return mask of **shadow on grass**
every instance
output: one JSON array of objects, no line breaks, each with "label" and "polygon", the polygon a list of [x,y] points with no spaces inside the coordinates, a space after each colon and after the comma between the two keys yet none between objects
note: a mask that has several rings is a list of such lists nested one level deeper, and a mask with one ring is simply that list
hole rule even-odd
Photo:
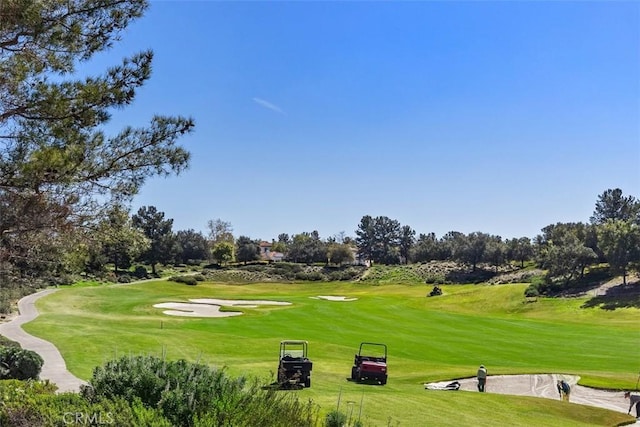
[{"label": "shadow on grass", "polygon": [[592,298],[583,304],[581,308],[589,308],[598,307],[604,310],[615,310],[621,308],[640,308],[640,283],[636,283],[624,285],[622,284],[607,289],[603,295],[598,295]]},{"label": "shadow on grass", "polygon": [[366,385],[370,385],[381,386],[385,385],[380,382],[381,381],[370,379],[356,380],[346,376],[346,380],[355,384]]}]

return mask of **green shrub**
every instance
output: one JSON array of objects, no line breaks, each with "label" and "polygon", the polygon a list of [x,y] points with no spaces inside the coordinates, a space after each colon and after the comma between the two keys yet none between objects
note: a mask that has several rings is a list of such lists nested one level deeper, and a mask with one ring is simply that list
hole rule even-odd
[{"label": "green shrub", "polygon": [[301,405],[295,395],[280,394],[271,390],[263,390],[257,381],[249,382],[243,377],[234,379],[227,376],[223,370],[212,369],[205,365],[191,363],[184,360],[170,361],[151,356],[142,356],[134,357],[126,356],[95,369],[87,387],[83,386],[81,392],[83,396],[91,401],[120,398],[129,401],[139,400],[145,407],[158,409],[175,426],[250,426],[258,425],[314,426],[314,415],[312,405]]},{"label": "green shrub", "polygon": [[117,282],[120,283],[130,283],[131,281],[131,277],[127,274],[122,274],[117,276]]},{"label": "green shrub", "polygon": [[149,277],[148,271],[147,271],[146,267],[142,266],[136,266],[132,274],[138,279],[145,279]]},{"label": "green shrub", "polygon": [[333,410],[326,415],[325,422],[325,427],[342,427],[346,424],[347,420],[347,415],[344,413],[337,410]]},{"label": "green shrub", "polygon": [[537,285],[532,284],[528,286],[525,291],[525,297],[529,298],[538,297],[540,294]]},{"label": "green shrub", "polygon": [[11,312],[11,300],[7,297],[7,293],[3,292],[1,293],[0,294],[0,313],[7,314]]},{"label": "green shrub", "polygon": [[21,344],[16,341],[14,341],[4,336],[0,335],[0,347],[3,346],[9,346],[14,347],[21,348]]},{"label": "green shrub", "polygon": [[338,281],[343,280],[343,276],[342,272],[336,271],[332,272],[331,271],[328,275],[328,280],[331,281]]},{"label": "green shrub", "polygon": [[308,272],[300,272],[296,273],[294,277],[295,277],[296,280],[305,281],[321,281],[325,278],[323,274],[321,272],[317,271],[312,271]]},{"label": "green shrub", "polygon": [[428,284],[444,284],[445,282],[445,278],[443,274],[427,274],[425,277],[425,283]]},{"label": "green shrub", "polygon": [[20,380],[37,379],[40,373],[43,362],[42,356],[32,351],[12,346],[10,347],[0,347],[0,379],[15,379]]},{"label": "green shrub", "polygon": [[173,276],[168,279],[171,281],[173,281],[178,283],[182,283],[188,285],[193,286],[197,285],[198,280],[193,276]]},{"label": "green shrub", "polygon": [[71,275],[67,274],[63,274],[61,275],[52,277],[50,281],[52,285],[57,286],[67,286],[72,284],[75,283],[76,279]]},{"label": "green shrub", "polygon": [[34,381],[14,381],[0,381],[0,394],[3,398],[0,407],[0,425],[10,427],[34,427],[78,425],[106,425],[140,427],[168,427],[172,425],[162,415],[159,411],[144,407],[138,399],[128,401],[122,398],[89,400],[78,394],[72,393],[55,394],[55,385]]}]

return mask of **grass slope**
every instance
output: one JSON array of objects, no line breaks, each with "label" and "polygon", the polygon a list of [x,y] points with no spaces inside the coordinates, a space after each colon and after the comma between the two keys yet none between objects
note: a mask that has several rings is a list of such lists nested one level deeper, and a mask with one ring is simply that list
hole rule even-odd
[{"label": "grass slope", "polygon": [[[321,405],[323,413],[335,408],[339,395],[345,412],[347,400],[353,402],[354,417],[359,414],[361,400],[364,425],[568,425],[615,425],[630,419],[623,414],[545,399],[474,393],[425,392],[423,382],[472,376],[480,363],[487,365],[491,374],[540,373],[580,374],[582,384],[610,388],[634,388],[637,377],[637,351],[640,340],[640,310],[633,308],[607,311],[596,308],[583,309],[586,299],[548,300],[527,303],[522,296],[527,285],[482,286],[478,285],[443,286],[444,296],[425,298],[430,287],[398,285],[372,286],[350,283],[228,285],[205,283],[193,287],[158,280],[142,284],[64,289],[37,302],[41,316],[24,327],[28,332],[53,342],[60,349],[72,373],[88,380],[94,367],[120,354],[166,354],[168,358],[197,360],[227,369],[231,375],[251,374],[270,382],[277,365],[279,340],[288,339],[308,339],[310,356],[314,364],[311,388],[297,392]],[[292,306],[244,308],[245,316],[202,319],[169,317],[152,304],[207,297],[290,301]],[[389,350],[389,383],[383,387],[354,384],[347,381],[354,354],[362,341],[387,343]],[[320,295],[340,295],[359,298],[352,302],[336,302],[310,298]]]}]

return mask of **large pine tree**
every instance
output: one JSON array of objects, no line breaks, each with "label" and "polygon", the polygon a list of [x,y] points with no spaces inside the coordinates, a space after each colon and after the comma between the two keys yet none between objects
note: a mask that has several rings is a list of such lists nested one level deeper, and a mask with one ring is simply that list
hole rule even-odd
[{"label": "large pine tree", "polygon": [[1,0],[0,5],[0,262],[3,270],[20,262],[22,272],[40,262],[50,271],[60,258],[43,249],[48,245],[53,248],[66,236],[93,221],[96,215],[113,202],[131,198],[149,176],[178,173],[188,166],[189,153],[177,144],[178,138],[193,129],[193,120],[181,117],[155,116],[148,123],[125,128],[113,135],[107,135],[103,127],[109,120],[111,111],[122,108],[133,102],[136,92],[150,77],[153,54],[149,50],[134,54],[99,75],[85,76],[77,74],[78,65],[111,46],[130,23],[143,15],[148,6],[145,0]]}]

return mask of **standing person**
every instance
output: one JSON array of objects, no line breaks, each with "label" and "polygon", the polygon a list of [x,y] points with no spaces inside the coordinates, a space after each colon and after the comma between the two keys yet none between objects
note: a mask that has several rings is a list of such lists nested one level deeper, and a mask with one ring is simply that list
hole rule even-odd
[{"label": "standing person", "polygon": [[562,380],[558,380],[557,383],[557,387],[561,400],[565,401],[563,400],[569,401],[571,389],[569,384],[566,381]]},{"label": "standing person", "polygon": [[632,396],[630,392],[624,392],[624,397],[629,399],[630,401],[630,405],[628,411],[629,415],[634,405],[636,406],[636,416],[639,420],[640,418],[640,395],[634,394]]},{"label": "standing person", "polygon": [[477,377],[478,383],[477,387],[479,392],[485,392],[485,388],[487,375],[487,371],[484,365],[480,365],[480,366],[477,372]]}]

